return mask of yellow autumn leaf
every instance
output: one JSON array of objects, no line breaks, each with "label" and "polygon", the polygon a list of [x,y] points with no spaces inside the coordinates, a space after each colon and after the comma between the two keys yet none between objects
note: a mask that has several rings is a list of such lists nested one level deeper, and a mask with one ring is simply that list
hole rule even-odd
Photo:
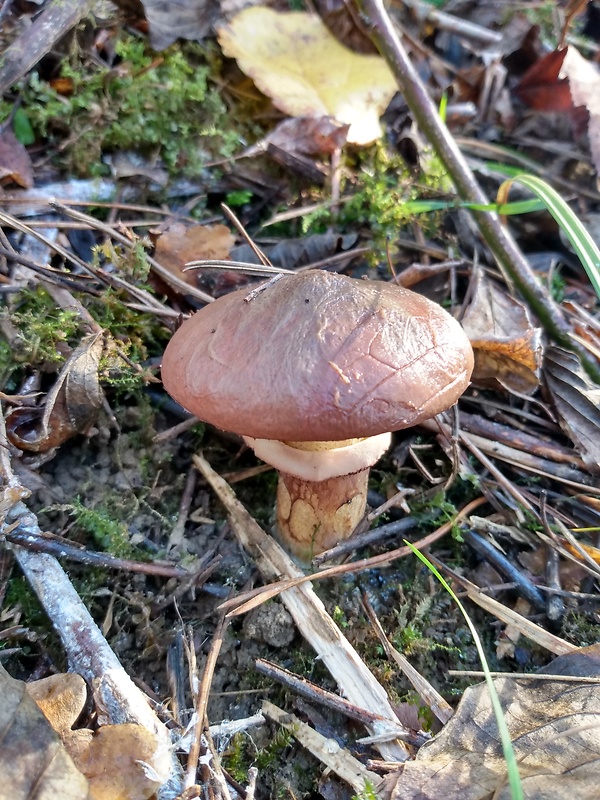
[{"label": "yellow autumn leaf", "polygon": [[381,134],[379,119],[397,89],[396,83],[385,61],[378,56],[354,53],[337,41],[318,16],[303,12],[280,13],[261,5],[244,9],[217,31],[220,44],[225,55],[236,59],[241,70],[252,78],[260,90],[272,99],[276,106],[291,116],[315,117],[329,115],[349,126],[348,142],[363,145],[375,141]]}]

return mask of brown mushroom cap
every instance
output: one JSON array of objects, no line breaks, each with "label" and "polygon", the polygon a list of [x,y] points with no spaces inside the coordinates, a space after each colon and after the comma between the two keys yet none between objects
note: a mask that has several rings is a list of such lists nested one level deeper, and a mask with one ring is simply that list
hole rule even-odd
[{"label": "brown mushroom cap", "polygon": [[366,437],[411,426],[453,405],[467,387],[473,366],[473,353],[468,339],[457,321],[436,304],[418,294],[389,283],[358,280],[317,270],[286,276],[249,299],[247,289],[234,292],[205,307],[182,325],[166,348],[161,372],[165,388],[178,402],[201,419],[223,429],[251,437],[289,441],[323,441]]}]

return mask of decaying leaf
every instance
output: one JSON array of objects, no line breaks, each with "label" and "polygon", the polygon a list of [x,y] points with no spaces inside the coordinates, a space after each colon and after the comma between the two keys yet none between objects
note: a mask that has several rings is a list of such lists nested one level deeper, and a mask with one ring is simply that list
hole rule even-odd
[{"label": "decaying leaf", "polygon": [[[575,797],[579,800],[596,800],[598,793],[597,763],[600,758],[600,696],[597,685],[538,679],[496,678],[495,683],[515,750],[525,799],[532,800]],[[482,683],[466,690],[454,716],[435,740],[421,748],[415,761],[406,763],[392,791],[392,800],[437,800],[441,797],[450,800],[510,800],[511,793],[507,783],[506,765],[486,684]],[[539,672],[558,676],[600,677],[600,645],[594,645],[560,657]]]},{"label": "decaying leaf", "polygon": [[85,431],[93,422],[102,403],[103,397],[98,378],[98,367],[103,348],[103,341],[101,335],[93,334],[84,338],[65,363],[54,385],[49,393],[44,408],[26,406],[14,409],[7,417],[7,435],[12,444],[23,450],[35,452],[43,452],[58,446],[76,434]]},{"label": "decaying leaf", "polygon": [[230,258],[230,252],[235,242],[235,238],[225,225],[196,225],[189,227],[180,222],[175,222],[166,229],[156,241],[156,259],[171,271],[191,284],[196,282],[197,273],[193,271],[183,273],[186,263],[195,260],[224,260]]},{"label": "decaying leaf", "polygon": [[542,358],[541,329],[533,327],[528,308],[479,272],[476,277],[472,301],[465,313],[462,323],[474,349],[475,359],[473,381],[480,385],[500,384],[507,389],[527,394],[533,392],[539,384],[539,376]]},{"label": "decaying leaf", "polygon": [[49,677],[25,684],[28,694],[36,703],[54,730],[61,736],[70,731],[81,714],[87,700],[87,688],[84,680],[78,673],[60,673]]},{"label": "decaying leaf", "polygon": [[13,679],[0,665],[0,739],[2,743],[0,750],[0,800],[89,800],[90,796],[88,781],[75,766],[59,738],[26,690],[24,682]]},{"label": "decaying leaf", "polygon": [[248,155],[257,148],[266,149],[269,145],[277,147],[289,153],[311,156],[331,155],[338,148],[342,147],[346,142],[349,126],[338,122],[330,116],[320,117],[300,117],[284,120],[256,146],[250,149]]},{"label": "decaying leaf", "polygon": [[0,184],[11,181],[24,188],[31,188],[34,183],[33,169],[30,157],[25,147],[18,141],[9,125],[5,124],[0,129]]},{"label": "decaying leaf", "polygon": [[150,30],[150,39],[153,48],[157,50],[165,49],[179,38],[196,41],[200,41],[211,33],[212,27],[220,15],[220,5],[214,0],[177,0],[168,3],[163,0],[143,0],[144,9]]},{"label": "decaying leaf", "polygon": [[559,417],[559,423],[573,442],[584,461],[591,467],[600,468],[600,387],[593,383],[583,368],[577,355],[557,347],[550,347],[547,351],[544,364],[546,382]]},{"label": "decaying leaf", "polygon": [[563,77],[559,77],[565,56],[566,50],[562,49],[546,53],[532,64],[514,90],[516,95],[529,107],[542,112],[568,111],[573,107],[567,80]]},{"label": "decaying leaf", "polygon": [[103,726],[97,732],[85,731],[74,731],[65,738],[65,746],[80,770],[87,777],[90,787],[91,800],[146,800],[153,796],[163,781],[153,768],[158,745],[156,735],[140,725],[128,723],[127,724]]},{"label": "decaying leaf", "polygon": [[397,88],[395,80],[385,61],[380,56],[355,54],[336,40],[318,17],[304,12],[280,13],[265,7],[244,9],[227,24],[217,29],[219,41],[225,55],[235,58],[243,72],[251,77],[259,88],[272,99],[275,105],[291,116],[320,117],[330,115],[349,126],[348,142],[361,145],[371,143],[381,135],[379,117],[389,103]]},{"label": "decaying leaf", "polygon": [[157,737],[147,729],[138,724],[105,725],[94,731],[87,729],[71,730],[84,708],[87,697],[87,687],[82,677],[74,673],[54,675],[44,679],[23,685],[27,693],[35,702],[54,731],[60,735],[65,749],[82,775],[89,779],[89,800],[146,800],[153,795],[162,783],[162,776],[157,773],[161,768],[157,759],[158,743]]}]

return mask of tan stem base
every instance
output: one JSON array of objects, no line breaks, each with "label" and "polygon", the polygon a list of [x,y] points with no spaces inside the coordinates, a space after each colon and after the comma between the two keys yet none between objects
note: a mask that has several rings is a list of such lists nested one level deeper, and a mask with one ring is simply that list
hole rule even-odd
[{"label": "tan stem base", "polygon": [[311,482],[280,472],[277,494],[277,535],[282,545],[300,562],[308,564],[314,556],[349,538],[365,513],[369,468],[354,474],[333,478],[318,482]]}]

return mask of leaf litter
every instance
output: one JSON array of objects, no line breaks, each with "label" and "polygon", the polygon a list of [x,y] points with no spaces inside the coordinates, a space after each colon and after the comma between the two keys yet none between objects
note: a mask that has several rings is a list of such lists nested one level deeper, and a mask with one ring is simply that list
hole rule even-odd
[{"label": "leaf litter", "polygon": [[[253,755],[236,739],[213,744],[200,734],[205,722],[236,716],[239,730],[253,724],[265,689],[253,685],[253,662],[266,654],[325,686],[332,682],[318,663],[324,659],[341,692],[355,700],[350,712],[373,732],[356,758],[345,748],[360,738],[347,721],[348,703],[319,715],[320,700],[301,706],[284,695],[264,710],[303,741],[357,791],[387,773],[395,797],[507,794],[504,765],[486,691],[469,688],[443,731],[408,761],[405,742],[417,747],[431,736],[419,718],[405,724],[395,701],[414,692],[446,704],[457,696],[445,670],[450,666],[477,667],[477,660],[447,599],[434,592],[425,575],[397,561],[407,548],[372,543],[365,559],[310,576],[321,597],[300,591],[307,579],[287,566],[204,460],[203,474],[227,506],[236,543],[206,482],[189,466],[200,437],[205,456],[230,478],[265,528],[269,525],[273,483],[236,440],[197,425],[157,391],[154,375],[166,340],[181,316],[240,283],[240,273],[225,270],[212,280],[181,270],[189,260],[258,261],[257,245],[273,263],[295,270],[309,264],[382,280],[410,278],[411,286],[451,306],[472,339],[478,361],[472,387],[461,401],[458,415],[396,438],[370,499],[395,521],[403,506],[418,537],[429,547],[453,530],[457,539],[435,545],[454,580],[483,611],[472,610],[477,624],[488,632],[490,615],[507,627],[489,631],[487,647],[507,669],[544,667],[550,652],[567,653],[544,669],[595,676],[595,651],[576,648],[597,636],[595,621],[598,503],[598,386],[574,353],[549,344],[544,324],[494,267],[462,213],[450,209],[433,222],[401,215],[405,200],[446,197],[453,189],[433,157],[403,161],[381,137],[380,116],[397,89],[389,68],[364,42],[360,19],[330,2],[320,5],[329,30],[313,15],[262,8],[213,7],[146,3],[145,7],[153,45],[166,48],[176,37],[209,40],[215,24],[223,51],[274,103],[238,137],[238,159],[223,158],[178,182],[151,149],[127,161],[138,166],[123,171],[121,151],[101,154],[114,173],[84,186],[64,175],[48,189],[47,165],[61,173],[60,148],[38,128],[30,154],[8,140],[8,170],[21,158],[34,166],[4,176],[25,187],[35,180],[36,205],[27,191],[10,190],[11,215],[3,215],[0,342],[13,341],[20,303],[34,303],[38,320],[47,321],[52,307],[77,308],[82,327],[71,358],[57,364],[3,350],[2,399],[8,408],[9,443],[0,449],[2,529],[30,580],[41,567],[33,543],[43,537],[18,504],[26,499],[47,527],[100,560],[123,546],[129,549],[118,576],[94,585],[91,573],[75,573],[116,653],[153,696],[179,737],[192,737],[187,783],[201,781],[219,797],[229,796],[221,761],[254,793],[251,763],[277,762],[273,775],[261,765],[256,790],[260,797],[312,791],[289,766],[309,768],[298,745],[284,756],[271,727],[252,731]],[[517,14],[504,41],[477,3],[472,22],[445,14],[403,20],[405,36],[436,104],[449,86],[497,127],[503,144],[520,147],[540,174],[581,191],[577,200],[593,213],[599,199],[594,184],[597,68],[571,46],[544,61],[540,36]],[[497,678],[527,795],[536,798],[557,787],[587,796],[597,734],[592,686],[529,679]],[[101,727],[74,732],[79,763],[100,797],[154,790],[151,770],[128,772],[150,764],[154,739],[121,718],[117,727],[105,723],[129,701],[126,695],[94,694]],[[557,231],[536,217],[509,221],[520,243],[535,252],[546,237],[565,265],[539,273],[592,359],[598,360],[597,299],[562,250]],[[3,638],[16,645],[8,666],[26,676],[60,668],[60,654],[34,649],[34,667],[18,646],[24,603],[9,593]],[[211,63],[233,127],[258,98],[250,81],[231,66]],[[275,585],[245,601],[249,623],[237,628],[235,618],[218,634],[219,605],[233,585],[238,593],[255,583],[254,562]],[[375,619],[395,642],[389,653],[406,675],[394,674],[376,651],[355,589],[367,590]],[[414,121],[398,94],[385,119],[389,143],[414,141]],[[481,146],[477,116],[457,107],[447,113],[465,148]],[[88,681],[109,680],[87,672],[99,643],[82,645],[61,634],[71,668],[83,654]],[[120,369],[102,367],[102,337],[84,330],[90,318],[119,346]],[[69,625],[68,610],[45,592],[69,579],[57,570],[54,584],[37,586],[56,626]],[[110,28],[98,23],[94,55],[118,72]],[[544,598],[546,593],[564,600],[560,616],[535,616],[526,597]],[[160,562],[166,541],[175,543],[168,555],[190,568],[144,574],[143,559]],[[72,196],[82,190],[101,213],[81,214],[48,198]],[[33,263],[24,238],[50,227],[42,243],[52,268]],[[291,617],[277,598],[281,591],[308,642],[321,654],[317,660],[294,639]],[[319,651],[324,631],[339,638],[340,661]],[[142,241],[146,230],[154,237],[154,273],[149,279]],[[349,795],[329,776],[318,783],[323,797]],[[76,260],[77,231],[86,236],[93,263]],[[235,231],[222,224],[222,200],[239,212]],[[474,538],[459,528],[471,522],[488,548],[474,550]],[[42,65],[37,79],[51,91],[58,77]],[[206,673],[201,686],[186,674],[197,660]],[[560,138],[563,121],[575,126],[577,144]],[[67,8],[58,21],[63,29],[81,12]],[[485,523],[469,515],[486,502]],[[525,118],[516,94],[536,112]],[[31,427],[14,433],[20,413]],[[492,170],[480,170],[494,195]],[[57,727],[71,729],[73,709]],[[527,139],[544,114],[541,135]],[[387,257],[374,251],[387,236]],[[379,139],[374,150],[355,147]],[[120,772],[130,786],[115,787]],[[134,79],[135,65],[121,67]]]}]

